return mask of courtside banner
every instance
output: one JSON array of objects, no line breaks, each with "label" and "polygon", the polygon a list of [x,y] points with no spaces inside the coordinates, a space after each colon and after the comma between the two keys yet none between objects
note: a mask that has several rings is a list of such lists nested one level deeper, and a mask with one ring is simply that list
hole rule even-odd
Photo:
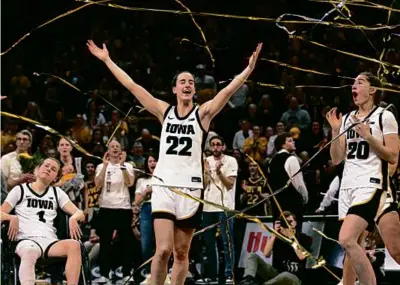
[{"label": "courtside banner", "polygon": [[[269,232],[262,229],[257,223],[247,222],[245,233],[241,250],[239,264],[238,266],[243,268],[246,267],[248,257],[250,253],[256,253],[265,260],[268,264],[272,264],[273,251],[270,258],[266,258],[263,254],[263,250],[268,240],[272,236]],[[303,223],[302,228],[302,232],[307,235],[312,239],[312,243],[310,252],[315,256],[319,256],[321,245],[322,237],[312,229],[314,228],[323,232],[324,231],[325,221],[319,221],[307,222],[309,221]],[[314,261],[308,259],[307,264],[307,268],[311,268],[314,264]],[[270,222],[265,222],[264,224],[272,228],[273,224]]]}]

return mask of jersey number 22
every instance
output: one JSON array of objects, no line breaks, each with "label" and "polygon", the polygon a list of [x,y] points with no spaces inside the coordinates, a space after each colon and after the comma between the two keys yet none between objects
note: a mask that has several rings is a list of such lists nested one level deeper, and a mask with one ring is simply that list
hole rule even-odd
[{"label": "jersey number 22", "polygon": [[[166,138],[166,142],[170,145],[165,154],[172,155],[187,156],[191,156],[192,140],[191,138],[187,137],[181,137],[169,136]],[[180,150],[176,150],[179,146]]]}]

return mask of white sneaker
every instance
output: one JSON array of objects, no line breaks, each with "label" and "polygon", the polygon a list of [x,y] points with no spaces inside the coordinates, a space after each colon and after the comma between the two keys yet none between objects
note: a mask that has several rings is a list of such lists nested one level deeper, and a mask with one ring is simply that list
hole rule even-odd
[{"label": "white sneaker", "polygon": [[142,285],[150,285],[151,283],[151,276],[149,273],[147,276],[146,274],[145,280],[144,280],[139,284]]},{"label": "white sneaker", "polygon": [[93,282],[103,284],[109,284],[110,282],[111,281],[107,278],[103,276],[102,276],[99,278],[94,280]]},{"label": "white sneaker", "polygon": [[227,278],[225,282],[225,284],[233,284],[234,282],[233,283],[233,278]]}]

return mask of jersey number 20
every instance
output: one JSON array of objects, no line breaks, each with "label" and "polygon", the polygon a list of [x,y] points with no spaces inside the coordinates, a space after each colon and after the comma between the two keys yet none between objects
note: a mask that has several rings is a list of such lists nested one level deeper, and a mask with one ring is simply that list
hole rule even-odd
[{"label": "jersey number 20", "polygon": [[351,142],[348,144],[349,152],[347,156],[347,159],[355,159],[353,158],[361,159],[367,159],[369,156],[369,144],[365,141],[360,141],[359,143],[355,142]]},{"label": "jersey number 20", "polygon": [[[167,149],[166,154],[172,155],[187,156],[191,156],[191,152],[190,150],[192,146],[192,139],[188,137],[180,137],[180,138],[173,136],[168,136],[165,141],[169,144],[171,144],[169,148]],[[179,150],[177,150],[178,146],[184,146]]]}]

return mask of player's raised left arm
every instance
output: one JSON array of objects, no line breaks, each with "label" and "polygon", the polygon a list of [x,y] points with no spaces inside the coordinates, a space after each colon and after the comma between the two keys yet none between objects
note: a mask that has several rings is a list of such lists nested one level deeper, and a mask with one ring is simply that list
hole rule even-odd
[{"label": "player's raised left arm", "polygon": [[231,97],[246,81],[253,71],[258,58],[260,52],[262,48],[262,43],[260,43],[255,50],[249,60],[249,64],[242,72],[242,73],[237,76],[232,80],[230,84],[223,89],[211,100],[201,105],[200,110],[199,109],[201,118],[206,117],[211,121],[223,108],[227,103]]}]

